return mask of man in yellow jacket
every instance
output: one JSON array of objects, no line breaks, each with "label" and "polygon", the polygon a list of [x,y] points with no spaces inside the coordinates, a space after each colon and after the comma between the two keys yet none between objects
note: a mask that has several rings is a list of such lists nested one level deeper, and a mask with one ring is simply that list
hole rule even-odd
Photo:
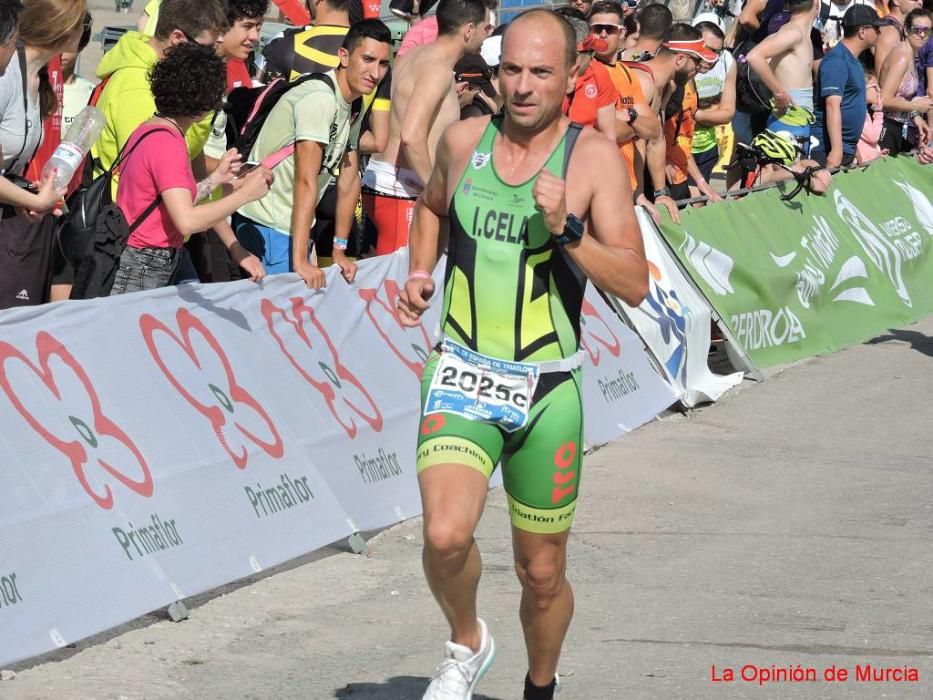
[{"label": "man in yellow jacket", "polygon": [[[154,36],[150,37],[138,32],[127,32],[113,48],[105,54],[97,69],[97,77],[106,82],[97,104],[106,119],[104,130],[91,152],[95,162],[95,177],[110,167],[134,130],[155,113],[155,103],[151,91],[148,77],[152,67],[164,56],[166,50],[177,44],[192,41],[206,45],[214,45],[227,28],[226,11],[222,0],[163,0]],[[210,134],[213,113],[187,131],[186,137],[190,154],[194,157],[200,154]],[[114,177],[114,197],[117,182]]]}]

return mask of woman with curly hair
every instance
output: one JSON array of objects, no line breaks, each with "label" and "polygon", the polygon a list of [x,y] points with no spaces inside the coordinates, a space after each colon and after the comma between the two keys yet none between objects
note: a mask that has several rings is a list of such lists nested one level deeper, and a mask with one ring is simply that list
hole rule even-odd
[{"label": "woman with curly hair", "polygon": [[[185,252],[183,245],[185,236],[205,231],[247,203],[261,198],[267,193],[272,180],[272,172],[261,165],[239,178],[239,154],[230,150],[210,178],[212,187],[232,185],[233,191],[220,199],[198,205],[198,200],[210,193],[204,190],[199,194],[188,156],[184,132],[219,106],[225,91],[226,74],[224,62],[212,48],[193,43],[175,45],[153,68],[150,81],[157,113],[134,131],[124,148],[125,159],[119,167],[120,177],[116,202],[133,229],[121,256],[111,295],[169,286]],[[259,260],[248,252],[232,237],[224,242],[231,256],[255,282],[266,274]]]}]

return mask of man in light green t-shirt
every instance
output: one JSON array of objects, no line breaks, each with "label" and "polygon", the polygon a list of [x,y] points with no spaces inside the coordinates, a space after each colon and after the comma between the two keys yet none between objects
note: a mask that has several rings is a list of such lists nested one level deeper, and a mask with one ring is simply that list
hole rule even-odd
[{"label": "man in light green t-shirt", "polygon": [[358,98],[373,91],[385,75],[389,67],[391,32],[380,20],[363,20],[350,28],[339,51],[340,66],[326,74],[330,81],[313,79],[297,85],[284,94],[268,115],[249,157],[249,162],[260,162],[274,169],[275,179],[269,194],[239,210],[234,226],[237,236],[243,246],[261,258],[269,273],[297,272],[310,288],[321,289],[325,282],[324,271],[309,262],[310,234],[316,207],[338,167],[336,217],[333,258],[347,280],[352,281],[357,267],[346,257],[347,240],[360,190],[360,182],[356,150],[361,120],[351,118],[361,105]]}]

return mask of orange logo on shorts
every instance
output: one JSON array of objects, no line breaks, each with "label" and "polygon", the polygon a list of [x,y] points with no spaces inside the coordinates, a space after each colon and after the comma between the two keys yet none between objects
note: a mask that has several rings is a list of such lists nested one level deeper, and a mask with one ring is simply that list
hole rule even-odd
[{"label": "orange logo on shorts", "polygon": [[420,431],[423,436],[429,435],[438,431],[444,426],[445,422],[444,414],[440,413],[435,413],[425,417],[424,421],[422,423]]},{"label": "orange logo on shorts", "polygon": [[555,451],[553,461],[558,470],[554,472],[553,481],[555,485],[552,491],[552,504],[557,504],[576,490],[577,471],[567,471],[574,463],[577,453],[577,447],[575,442],[568,442],[560,447]]}]

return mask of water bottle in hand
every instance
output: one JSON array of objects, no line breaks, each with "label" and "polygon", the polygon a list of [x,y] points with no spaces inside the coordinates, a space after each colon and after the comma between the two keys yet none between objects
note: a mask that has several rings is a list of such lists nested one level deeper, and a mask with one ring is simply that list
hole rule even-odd
[{"label": "water bottle in hand", "polygon": [[92,146],[100,136],[106,121],[104,116],[100,110],[93,106],[86,106],[77,116],[65,136],[43,168],[43,178],[53,168],[57,169],[55,181],[56,189],[62,192],[66,189]]}]

